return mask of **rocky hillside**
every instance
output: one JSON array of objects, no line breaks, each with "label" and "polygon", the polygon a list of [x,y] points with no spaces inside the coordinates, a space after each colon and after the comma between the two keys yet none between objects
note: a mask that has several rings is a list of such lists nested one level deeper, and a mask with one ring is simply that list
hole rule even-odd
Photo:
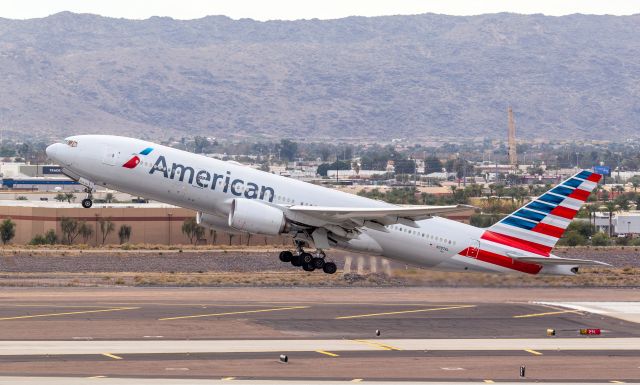
[{"label": "rocky hillside", "polygon": [[513,105],[520,138],[625,138],[640,133],[640,15],[623,17],[574,15],[562,17],[504,14],[458,17],[433,14],[368,18],[356,17],[327,21],[313,20],[260,22],[213,16],[188,22],[158,17],[142,21],[108,18],[84,14],[61,13],[46,18],[20,21],[0,19],[0,126],[6,134],[60,136],[67,134],[106,132],[152,138],[199,133],[213,136],[318,137],[351,137],[506,136],[506,106]]}]

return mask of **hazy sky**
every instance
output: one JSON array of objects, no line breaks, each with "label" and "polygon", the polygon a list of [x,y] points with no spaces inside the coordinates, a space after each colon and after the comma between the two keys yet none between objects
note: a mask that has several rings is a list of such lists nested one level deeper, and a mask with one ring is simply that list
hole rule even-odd
[{"label": "hazy sky", "polygon": [[0,0],[0,17],[19,19],[42,17],[62,11],[99,14],[104,16],[143,19],[153,16],[168,16],[179,19],[192,19],[212,15],[225,15],[235,19],[242,18],[252,18],[258,20],[291,19],[308,19],[312,18],[327,19],[351,16],[372,16],[402,14],[416,14],[429,12],[456,15],[470,15],[495,12],[538,13],[557,16],[574,13],[626,15],[640,13],[640,0],[440,0],[260,0],[182,0],[176,1],[158,0]]}]

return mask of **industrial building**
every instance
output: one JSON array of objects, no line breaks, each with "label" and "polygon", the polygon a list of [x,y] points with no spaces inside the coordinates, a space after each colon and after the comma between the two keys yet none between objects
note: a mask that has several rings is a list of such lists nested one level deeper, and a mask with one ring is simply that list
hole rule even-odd
[{"label": "industrial building", "polygon": [[[51,229],[55,231],[59,239],[62,238],[61,219],[66,217],[86,222],[93,230],[92,236],[85,241],[79,236],[74,243],[79,244],[85,243],[91,246],[102,245],[102,237],[99,224],[101,218],[112,221],[116,229],[107,236],[104,244],[119,244],[118,229],[124,224],[131,226],[131,236],[129,243],[136,244],[189,245],[189,238],[181,232],[184,219],[196,217],[194,211],[170,205],[157,203],[135,204],[128,203],[116,204],[95,204],[89,209],[82,208],[78,203],[68,203],[32,201],[0,201],[0,221],[9,218],[16,223],[16,234],[11,243],[18,244],[27,244],[37,235],[42,235]],[[251,236],[248,240],[246,235],[231,235],[216,231],[215,236],[215,244],[245,244],[258,245],[281,243],[282,239],[275,237]],[[214,234],[206,230],[204,238],[198,240],[198,244],[212,244]]]}]

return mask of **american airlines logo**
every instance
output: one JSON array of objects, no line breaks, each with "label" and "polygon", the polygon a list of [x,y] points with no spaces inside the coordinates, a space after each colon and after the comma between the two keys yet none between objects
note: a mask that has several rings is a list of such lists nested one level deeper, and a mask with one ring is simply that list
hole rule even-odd
[{"label": "american airlines logo", "polygon": [[[134,155],[131,159],[124,163],[122,167],[130,169],[133,169],[138,166],[138,165],[141,161],[138,155]],[[153,148],[149,147],[148,147],[138,153],[141,155],[147,155],[153,151]]]},{"label": "american airlines logo", "polygon": [[196,170],[192,167],[174,163],[168,169],[166,160],[164,156],[159,156],[149,172],[150,175],[160,171],[164,177],[168,179],[190,184],[195,186],[225,193],[229,193],[235,196],[250,199],[258,199],[273,202],[275,196],[275,192],[273,188],[268,186],[260,186],[256,183],[245,181],[242,179],[232,177],[230,170],[223,173],[210,172],[206,170]]}]

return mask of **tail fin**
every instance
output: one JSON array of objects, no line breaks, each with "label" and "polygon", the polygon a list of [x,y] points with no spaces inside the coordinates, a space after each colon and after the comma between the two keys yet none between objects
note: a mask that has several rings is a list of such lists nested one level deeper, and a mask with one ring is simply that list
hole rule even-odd
[{"label": "tail fin", "polygon": [[548,256],[555,245],[601,178],[599,174],[585,170],[576,174],[506,217],[486,230],[482,238],[488,240],[510,246],[544,256]]}]

